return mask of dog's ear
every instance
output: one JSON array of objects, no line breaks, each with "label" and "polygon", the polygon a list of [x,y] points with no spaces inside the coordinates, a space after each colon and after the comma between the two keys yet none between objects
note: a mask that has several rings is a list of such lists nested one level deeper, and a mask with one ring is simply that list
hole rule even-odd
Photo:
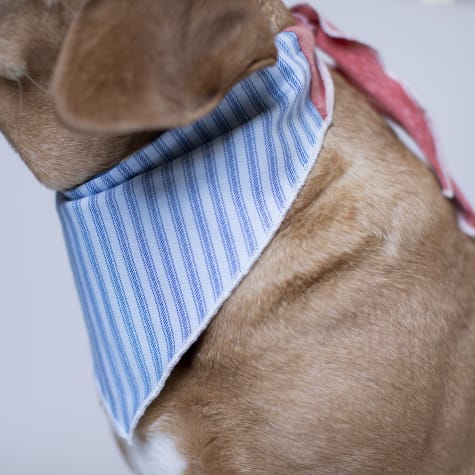
[{"label": "dog's ear", "polygon": [[85,2],[72,25],[64,44],[53,76],[52,89],[58,114],[65,124],[78,131],[116,134],[150,130],[161,130],[189,124],[211,111],[234,84],[256,70],[274,64],[276,59],[274,37],[255,0],[90,0]]}]

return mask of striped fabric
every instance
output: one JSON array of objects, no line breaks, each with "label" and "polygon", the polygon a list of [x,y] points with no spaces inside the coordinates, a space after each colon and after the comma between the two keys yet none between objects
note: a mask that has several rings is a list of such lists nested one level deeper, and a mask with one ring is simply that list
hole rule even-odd
[{"label": "striped fabric", "polygon": [[[275,234],[317,158],[330,123],[333,106],[333,88],[327,69],[313,54],[304,54],[299,41],[299,28],[276,36],[279,58],[276,66],[258,72],[234,87],[215,111],[191,126],[170,131],[108,172],[73,190],[58,195],[58,207],[90,338],[96,377],[103,402],[119,435],[129,440],[145,409],[159,393],[171,371],[250,269]],[[315,105],[315,84],[325,83],[326,96],[323,115]]]}]

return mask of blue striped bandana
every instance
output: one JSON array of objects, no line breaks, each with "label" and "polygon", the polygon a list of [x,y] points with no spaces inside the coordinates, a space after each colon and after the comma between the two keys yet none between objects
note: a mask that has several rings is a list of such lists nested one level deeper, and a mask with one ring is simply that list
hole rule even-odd
[{"label": "blue striped bandana", "polygon": [[[278,35],[276,41],[279,57],[276,65],[258,72],[236,85],[212,113],[190,126],[169,131],[106,173],[75,189],[58,195],[58,207],[91,343],[95,372],[101,397],[119,436],[129,440],[146,408],[158,395],[175,365],[200,335],[273,238],[315,163],[331,120],[333,105],[333,88],[327,69],[311,49],[301,47],[302,34],[296,27]],[[320,114],[314,95],[317,79],[326,85],[325,113]]]}]

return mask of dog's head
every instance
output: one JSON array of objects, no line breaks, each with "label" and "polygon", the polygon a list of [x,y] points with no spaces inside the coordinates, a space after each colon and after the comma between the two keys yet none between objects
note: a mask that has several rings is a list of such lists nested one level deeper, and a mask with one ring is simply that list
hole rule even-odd
[{"label": "dog's head", "polygon": [[0,0],[0,128],[28,165],[42,182],[55,189],[69,188],[112,166],[150,138],[150,133],[191,123],[211,111],[234,84],[257,69],[270,65],[276,60],[273,35],[292,21],[280,0]]}]

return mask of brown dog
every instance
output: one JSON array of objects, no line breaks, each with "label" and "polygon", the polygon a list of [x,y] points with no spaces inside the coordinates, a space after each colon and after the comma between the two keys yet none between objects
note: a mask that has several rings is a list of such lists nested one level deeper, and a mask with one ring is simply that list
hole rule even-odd
[{"label": "brown dog", "polygon": [[[123,447],[132,464],[141,474],[303,474],[336,473],[475,474],[475,243],[459,231],[453,206],[441,196],[439,184],[425,166],[401,145],[385,123],[346,82],[334,74],[337,101],[334,122],[319,160],[281,229],[255,267],[230,298],[199,341],[176,368],[165,389],[142,419],[133,447]],[[0,0],[0,128],[38,178],[53,189],[67,189],[118,163],[161,130],[195,120],[212,108],[235,82],[256,69],[273,62],[272,36],[293,22],[280,0],[179,0],[122,0],[80,1]],[[200,61],[200,47],[211,43],[216,45],[212,61]],[[196,13],[185,27],[190,49],[176,40],[185,36],[183,17],[193,7]],[[149,57],[146,46],[152,43],[161,49],[159,66]],[[237,42],[233,27],[245,29],[247,42]],[[54,112],[55,106],[67,126],[60,124]],[[131,75],[138,68],[148,74]],[[22,114],[18,97],[22,90]],[[367,124],[362,132],[355,124]],[[53,95],[45,94],[52,83]],[[128,33],[140,30],[140,37]]]}]

